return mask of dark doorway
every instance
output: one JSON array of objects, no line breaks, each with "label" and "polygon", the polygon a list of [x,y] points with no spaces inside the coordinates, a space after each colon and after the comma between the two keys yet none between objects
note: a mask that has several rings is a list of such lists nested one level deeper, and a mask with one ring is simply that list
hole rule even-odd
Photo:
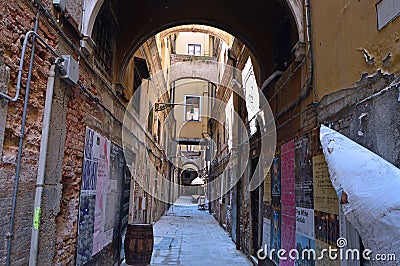
[{"label": "dark doorway", "polygon": [[[252,249],[251,253],[252,255],[256,255],[256,253],[259,247],[259,215],[260,211],[259,204],[260,204],[259,197],[259,187],[256,187],[258,188],[253,191],[252,191],[250,196],[251,202],[251,219],[252,241]],[[258,158],[256,158],[251,160],[251,175],[252,177],[256,169],[258,162]]]}]

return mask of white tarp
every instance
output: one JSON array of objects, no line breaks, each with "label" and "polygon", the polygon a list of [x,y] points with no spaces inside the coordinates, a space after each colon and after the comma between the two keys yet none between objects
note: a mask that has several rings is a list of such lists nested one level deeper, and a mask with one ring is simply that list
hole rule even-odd
[{"label": "white tarp", "polygon": [[[353,225],[359,233],[364,244],[365,248],[369,249],[373,252],[371,258],[376,254],[396,254],[398,264],[400,257],[400,170],[379,156],[337,132],[321,125],[320,136],[324,154],[328,165],[331,180],[336,191],[344,191],[347,195],[349,203],[343,204],[344,215]],[[387,262],[382,262],[382,265],[388,265]]]}]

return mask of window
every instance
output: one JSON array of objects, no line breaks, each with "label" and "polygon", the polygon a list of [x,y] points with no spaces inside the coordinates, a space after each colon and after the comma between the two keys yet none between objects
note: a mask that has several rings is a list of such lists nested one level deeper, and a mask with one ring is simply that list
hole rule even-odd
[{"label": "window", "polygon": [[376,5],[377,20],[378,30],[380,30],[384,27],[390,22],[397,18],[400,14],[400,2],[397,0],[380,0]]},{"label": "window", "polygon": [[133,101],[132,104],[135,111],[139,114],[140,112],[141,90],[137,90],[142,84],[142,79],[148,79],[150,78],[150,74],[145,60],[137,57],[134,57],[134,74],[133,93],[136,95],[133,97]]},{"label": "window", "polygon": [[188,55],[202,56],[201,55],[201,45],[199,44],[188,44]]},{"label": "window", "polygon": [[185,121],[200,121],[200,97],[198,96],[185,96]]},{"label": "window", "polygon": [[158,120],[157,125],[157,142],[160,143],[161,137],[161,122],[158,118],[157,122]]},{"label": "window", "polygon": [[154,117],[153,110],[154,112],[151,102],[149,102],[149,113],[147,119],[148,119],[147,123],[148,121],[148,130],[152,135],[153,129],[153,121]]},{"label": "window", "polygon": [[95,62],[103,71],[109,75],[113,74],[112,73],[112,67],[115,48],[115,37],[117,30],[117,24],[115,18],[111,14],[114,12],[110,12],[110,7],[104,5],[100,11],[94,24],[92,37],[95,44],[94,50],[95,58]]}]

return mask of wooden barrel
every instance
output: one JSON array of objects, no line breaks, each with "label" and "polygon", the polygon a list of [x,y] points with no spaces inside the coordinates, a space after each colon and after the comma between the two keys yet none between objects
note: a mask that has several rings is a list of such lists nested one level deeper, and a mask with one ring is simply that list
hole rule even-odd
[{"label": "wooden barrel", "polygon": [[135,265],[139,266],[146,265],[150,264],[153,248],[154,241],[153,234],[153,224],[128,224],[124,245],[125,259],[126,263],[130,265]]}]

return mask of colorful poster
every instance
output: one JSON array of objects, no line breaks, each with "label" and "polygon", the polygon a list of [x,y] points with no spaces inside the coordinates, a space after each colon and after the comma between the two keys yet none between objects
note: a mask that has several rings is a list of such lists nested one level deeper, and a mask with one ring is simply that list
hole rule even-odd
[{"label": "colorful poster", "polygon": [[88,128],[87,127],[86,134],[84,156],[84,161],[82,177],[81,195],[95,195],[96,191],[97,175],[98,171],[98,167],[100,148],[99,135],[94,131]]},{"label": "colorful poster", "polygon": [[[296,261],[295,265],[302,266],[314,266],[315,264],[315,259],[316,257],[317,259],[317,255],[315,252],[315,240],[313,240],[307,237],[300,235],[296,234],[296,249],[299,255],[297,260]],[[305,250],[304,252],[302,251]],[[314,256],[315,253],[315,257]]]},{"label": "colorful poster", "polygon": [[272,164],[271,179],[271,192],[272,202],[272,206],[278,207],[280,208],[281,187],[281,183],[280,166],[280,159],[278,154],[274,159]]},{"label": "colorful poster", "polygon": [[263,204],[262,212],[263,211],[262,215],[263,217],[271,220],[272,218],[272,207],[271,205],[266,203],[265,201]]},{"label": "colorful poster", "polygon": [[307,237],[311,239],[315,239],[314,228],[314,211],[315,210],[298,207],[296,209],[296,234],[298,234]]},{"label": "colorful poster", "polygon": [[313,166],[314,188],[314,209],[320,211],[328,213],[339,214],[339,207],[338,198],[335,190],[330,179],[329,174],[328,167],[324,155],[321,155],[313,157]]},{"label": "colorful poster", "polygon": [[[109,244],[112,240],[113,228],[116,226],[115,219],[117,219],[114,214],[119,215],[115,204],[111,207],[107,203],[109,199],[116,198],[117,192],[117,180],[111,182],[110,173],[110,149],[111,145],[110,141],[88,127],[86,130],[84,156],[80,201],[79,212],[78,235],[77,260],[77,265],[81,265],[90,260],[92,256],[102,250],[105,245]],[[113,201],[117,204],[117,198]],[[111,218],[112,223],[108,223]],[[117,179],[119,175],[114,178]]]},{"label": "colorful poster", "polygon": [[297,138],[295,142],[295,173],[296,179],[295,183],[296,199],[296,207],[299,207],[313,209],[314,207],[313,196],[313,183],[312,160],[312,155],[311,144],[309,134],[305,134]]},{"label": "colorful poster", "polygon": [[272,258],[273,262],[277,265],[279,265],[279,260],[277,255],[277,251],[281,248],[281,218],[280,211],[278,210],[273,210],[272,214],[271,231],[271,238],[270,247],[275,250],[272,254]]},{"label": "colorful poster", "polygon": [[336,246],[336,242],[339,237],[339,216],[335,214],[331,214],[323,212],[317,211],[315,209],[314,213],[315,235],[315,239],[317,239],[326,243],[332,246]]},{"label": "colorful poster", "polygon": [[98,135],[100,146],[99,152],[98,169],[97,179],[96,186],[96,197],[95,212],[94,223],[93,246],[92,255],[94,255],[100,251],[103,247],[105,241],[104,230],[106,215],[106,199],[108,187],[110,155],[110,141],[100,135]]},{"label": "colorful poster", "polygon": [[98,133],[97,133],[89,128],[86,129],[85,144],[83,168],[79,211],[78,234],[77,261],[77,265],[81,265],[87,262],[92,257],[93,245],[94,225],[96,198],[96,188],[98,175],[100,152],[100,139]]},{"label": "colorful poster", "polygon": [[[281,248],[288,251],[295,248],[296,215],[295,198],[295,178],[294,163],[295,157],[294,146],[294,142],[293,140],[281,146],[281,185],[282,183],[281,192]],[[290,258],[286,260],[282,260],[279,265],[294,265],[294,260]]]},{"label": "colorful poster", "polygon": [[265,177],[264,182],[264,190],[263,201],[267,203],[267,204],[271,204],[271,198],[272,200],[271,193],[271,173],[272,172],[268,171]]},{"label": "colorful poster", "polygon": [[93,241],[94,222],[95,200],[95,195],[88,195],[82,196],[81,194],[80,199],[79,213],[78,230],[78,238],[77,255],[77,259],[76,265],[82,265],[89,261],[92,256]]}]

